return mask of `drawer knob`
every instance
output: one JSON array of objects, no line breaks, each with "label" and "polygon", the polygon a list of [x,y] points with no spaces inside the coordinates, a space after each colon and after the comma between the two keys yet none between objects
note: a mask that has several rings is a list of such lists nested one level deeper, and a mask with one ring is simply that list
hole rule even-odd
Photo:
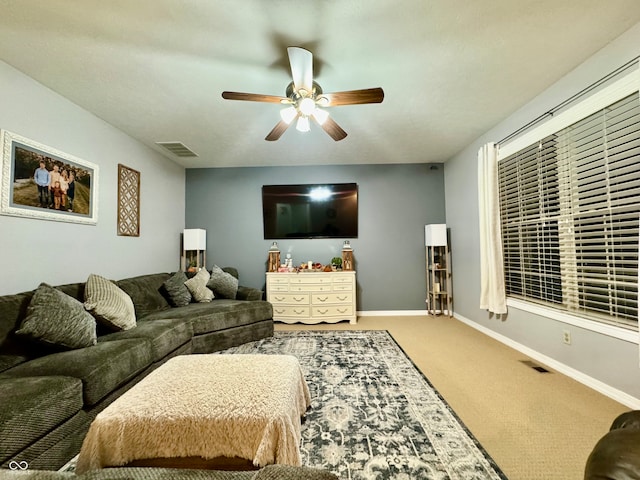
[{"label": "drawer knob", "polygon": [[298,302],[302,302],[305,298],[306,297],[293,297],[294,301]]},{"label": "drawer knob", "polygon": [[328,300],[328,297],[318,297],[318,299],[320,302],[324,302]]}]

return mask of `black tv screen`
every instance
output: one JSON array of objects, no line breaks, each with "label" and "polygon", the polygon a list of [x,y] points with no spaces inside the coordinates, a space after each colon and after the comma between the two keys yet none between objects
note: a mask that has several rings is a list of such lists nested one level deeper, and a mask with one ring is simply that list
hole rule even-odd
[{"label": "black tv screen", "polygon": [[264,239],[325,238],[356,238],[358,233],[358,191],[356,183],[332,184],[266,185],[262,187]]}]

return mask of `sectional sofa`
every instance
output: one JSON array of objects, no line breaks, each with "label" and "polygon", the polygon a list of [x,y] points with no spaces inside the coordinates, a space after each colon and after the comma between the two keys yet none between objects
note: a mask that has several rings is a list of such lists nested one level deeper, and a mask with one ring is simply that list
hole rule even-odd
[{"label": "sectional sofa", "polygon": [[[10,462],[28,463],[29,469],[57,470],[77,454],[91,422],[100,411],[145,376],[173,356],[192,353],[209,353],[273,335],[272,306],[262,299],[262,291],[237,285],[238,271],[232,268],[220,269],[232,285],[232,291],[225,287],[226,295],[216,294],[212,301],[194,301],[190,291],[185,294],[185,278],[182,272],[153,274],[113,281],[92,274],[86,282],[53,287],[43,284],[33,291],[0,297],[0,467],[7,469]],[[207,291],[213,296],[217,286],[207,283]]]},{"label": "sectional sofa", "polygon": [[234,471],[198,470],[141,467],[131,468],[111,468],[91,471],[79,476],[72,473],[33,470],[8,472],[4,476],[0,475],[3,480],[338,480],[337,476],[324,469],[304,467],[295,467],[284,465],[270,465],[256,471]]},{"label": "sectional sofa", "polygon": [[609,431],[597,442],[588,458],[585,469],[584,480],[640,480],[640,410],[633,410],[619,415],[613,422]]}]

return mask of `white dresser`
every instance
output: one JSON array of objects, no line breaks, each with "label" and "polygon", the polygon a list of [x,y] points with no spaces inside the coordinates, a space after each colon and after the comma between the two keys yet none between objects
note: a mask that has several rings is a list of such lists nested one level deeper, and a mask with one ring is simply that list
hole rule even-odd
[{"label": "white dresser", "polygon": [[267,273],[267,299],[273,306],[273,320],[287,323],[297,323],[314,324],[323,322],[334,323],[348,319],[353,324],[357,323],[356,310],[356,280],[355,271],[337,271],[331,272],[273,273]]}]

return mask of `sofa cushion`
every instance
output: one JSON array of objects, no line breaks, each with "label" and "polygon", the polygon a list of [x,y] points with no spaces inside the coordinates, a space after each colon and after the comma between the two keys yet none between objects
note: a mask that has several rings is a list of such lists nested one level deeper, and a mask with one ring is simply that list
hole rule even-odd
[{"label": "sofa cushion", "polygon": [[22,355],[0,354],[0,373],[13,367],[29,360],[30,358]]},{"label": "sofa cushion", "polygon": [[84,296],[85,288],[86,283],[73,283],[71,284],[67,284],[56,286],[54,287],[57,289],[81,302],[84,302],[85,294]]},{"label": "sofa cushion", "polygon": [[80,410],[83,406],[82,385],[80,379],[61,376],[10,378],[4,378],[0,380],[0,444],[0,463],[4,462],[36,441]]},{"label": "sofa cushion", "polygon": [[36,289],[29,305],[26,318],[22,322],[20,328],[16,331],[17,335],[51,346],[67,349],[82,348],[97,344],[95,319],[86,311],[82,303],[59,290],[43,283]]},{"label": "sofa cushion", "polygon": [[168,296],[170,304],[175,307],[184,306],[188,305],[191,301],[192,295],[184,283],[188,280],[184,272],[180,271],[175,273],[162,284]]},{"label": "sofa cushion", "polygon": [[193,334],[193,329],[190,321],[186,319],[159,319],[157,320],[143,320],[139,322],[135,328],[125,331],[113,333],[99,337],[99,342],[136,338],[144,338],[150,341],[152,346],[153,361],[155,362],[160,360],[183,345],[191,341]]},{"label": "sofa cushion", "polygon": [[213,291],[216,298],[222,298],[235,299],[238,289],[238,279],[229,273],[225,272],[218,266],[214,265],[210,274],[210,278],[206,286]]},{"label": "sofa cushion", "polygon": [[135,309],[132,301],[129,295],[121,289],[113,282],[99,275],[91,274],[88,278],[85,288],[85,307],[104,325],[114,330],[126,330],[135,327],[136,322]]},{"label": "sofa cushion", "polygon": [[264,291],[251,287],[239,286],[236,295],[236,299],[239,300],[255,301],[256,300],[263,300],[264,295]]},{"label": "sofa cushion", "polygon": [[7,295],[0,296],[0,350],[4,354],[27,354],[27,350],[33,347],[32,343],[25,342],[15,336],[15,332],[27,314],[28,307],[33,296],[34,291],[30,291],[17,294]]},{"label": "sofa cushion", "polygon": [[196,302],[203,303],[207,303],[212,301],[214,297],[213,291],[206,287],[210,277],[209,272],[203,268],[196,275],[185,282],[185,285],[189,290]]},{"label": "sofa cushion", "polygon": [[144,318],[147,314],[162,310],[169,309],[170,307],[163,284],[171,275],[168,273],[157,273],[128,278],[118,281],[116,284],[130,296],[134,304],[136,315],[138,320]]},{"label": "sofa cushion", "polygon": [[248,325],[264,320],[271,319],[273,314],[272,305],[265,301],[245,301],[225,299],[220,299],[207,304],[193,303],[185,307],[178,307],[167,311],[159,312],[147,318],[151,320],[169,318],[185,318],[190,320],[193,327],[194,335],[218,331],[239,326]]},{"label": "sofa cushion", "polygon": [[82,380],[84,401],[85,405],[93,405],[105,396],[133,377],[152,363],[152,346],[150,341],[141,338],[103,342],[91,347],[52,354],[23,363],[4,372],[0,378],[12,377],[45,376],[64,375]]}]

